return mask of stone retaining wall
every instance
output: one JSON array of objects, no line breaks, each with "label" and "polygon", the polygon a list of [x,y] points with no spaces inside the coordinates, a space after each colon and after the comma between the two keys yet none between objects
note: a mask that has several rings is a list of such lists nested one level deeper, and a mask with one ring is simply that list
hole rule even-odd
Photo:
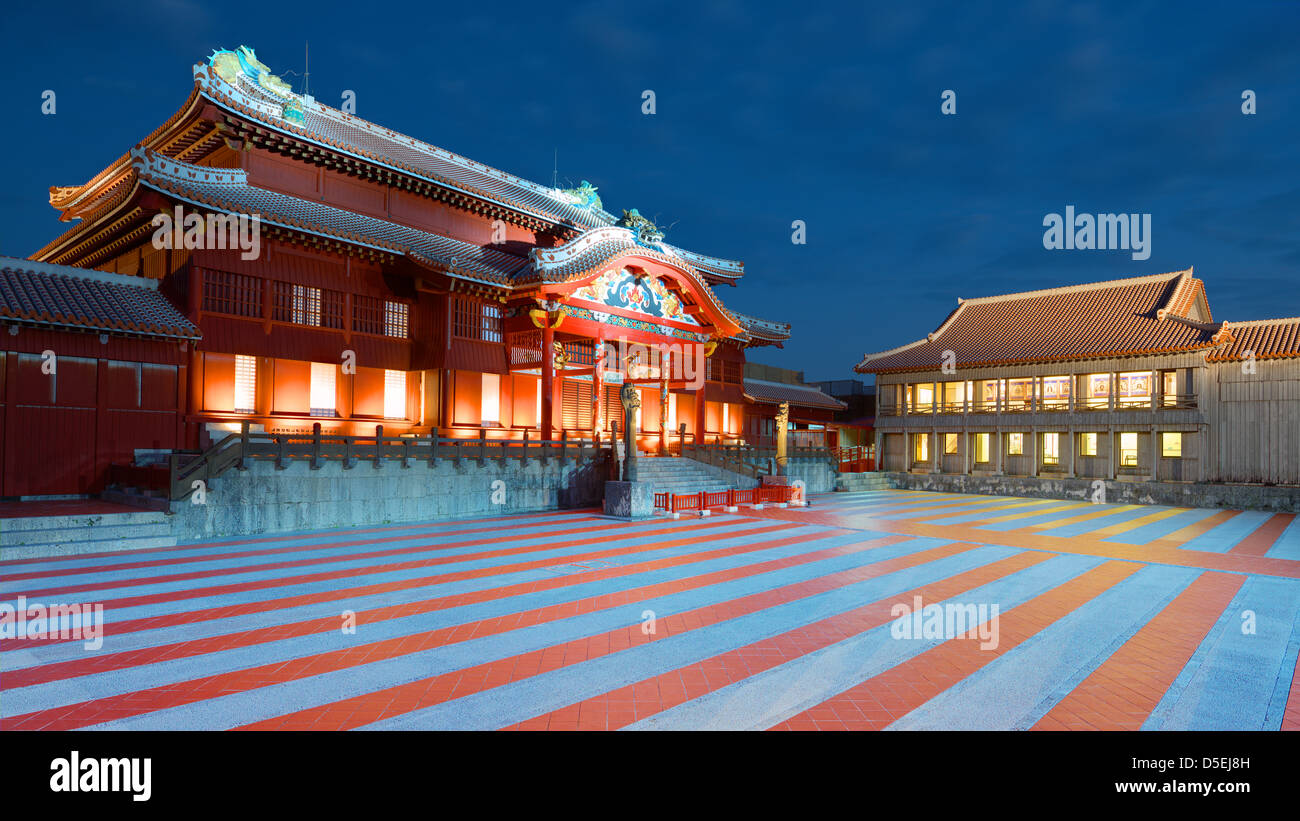
[{"label": "stone retaining wall", "polygon": [[581,461],[567,460],[563,468],[554,457],[545,464],[537,457],[522,466],[516,459],[488,460],[483,465],[468,457],[458,466],[447,458],[430,467],[426,461],[414,461],[405,469],[396,461],[385,461],[378,469],[370,462],[359,462],[345,471],[341,462],[331,461],[312,471],[307,461],[295,461],[278,471],[271,462],[254,462],[247,471],[230,470],[212,481],[203,504],[195,504],[189,499],[171,504],[172,533],[180,540],[223,536],[424,521],[600,505],[609,462],[603,457]]},{"label": "stone retaining wall", "polygon": [[1300,512],[1300,487],[1197,483],[1181,483],[1114,480],[946,474],[922,474],[891,472],[886,474],[894,487],[907,489],[1042,498],[1092,500],[1097,487],[1104,486],[1106,503],[1167,505],[1172,506],[1291,512]]}]

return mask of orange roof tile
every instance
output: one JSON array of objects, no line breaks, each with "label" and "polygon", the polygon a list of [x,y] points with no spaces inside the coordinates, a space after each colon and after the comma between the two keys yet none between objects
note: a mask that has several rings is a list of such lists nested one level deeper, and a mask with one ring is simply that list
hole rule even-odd
[{"label": "orange roof tile", "polygon": [[1288,318],[1224,323],[1223,334],[1224,347],[1217,348],[1207,356],[1207,361],[1236,361],[1248,358],[1248,351],[1257,359],[1284,358],[1300,356],[1300,317]]},{"label": "orange roof tile", "polygon": [[887,351],[867,355],[855,368],[860,374],[935,369],[944,364],[946,352],[952,351],[957,366],[969,367],[1198,350],[1212,347],[1216,326],[1183,318],[1204,287],[1188,270],[1169,273],[960,301],[956,310],[927,338]]}]

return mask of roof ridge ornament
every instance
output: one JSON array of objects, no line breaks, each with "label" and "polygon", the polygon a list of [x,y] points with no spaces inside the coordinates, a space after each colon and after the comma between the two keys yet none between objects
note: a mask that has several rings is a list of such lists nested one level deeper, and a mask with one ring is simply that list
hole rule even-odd
[{"label": "roof ridge ornament", "polygon": [[577,188],[561,189],[560,193],[570,200],[572,204],[589,210],[596,209],[603,209],[602,201],[597,193],[599,189],[586,180],[582,180]]},{"label": "roof ridge ornament", "polygon": [[289,84],[271,72],[270,68],[260,61],[252,48],[240,44],[235,50],[216,49],[207,61],[217,76],[228,84],[238,88],[240,76],[259,89],[283,101],[282,118],[289,122],[302,126],[305,122],[302,103]]},{"label": "roof ridge ornament", "polygon": [[662,243],[664,236],[663,232],[653,222],[641,215],[637,208],[623,210],[623,216],[614,225],[632,230],[634,238],[639,245],[651,248]]}]

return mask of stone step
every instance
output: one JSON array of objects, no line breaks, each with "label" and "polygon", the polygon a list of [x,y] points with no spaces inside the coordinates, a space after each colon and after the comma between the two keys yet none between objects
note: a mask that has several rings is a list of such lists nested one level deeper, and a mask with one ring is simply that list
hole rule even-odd
[{"label": "stone step", "polygon": [[142,510],[117,513],[64,515],[60,516],[31,516],[0,519],[0,534],[23,531],[71,529],[95,526],[138,525],[164,523],[168,521],[166,514],[158,511]]},{"label": "stone step", "polygon": [[53,557],[167,547],[174,547],[178,543],[171,535],[145,538],[93,539],[10,546],[0,546],[0,560],[9,560]]},{"label": "stone step", "polygon": [[170,537],[171,531],[169,523],[165,521],[154,522],[113,524],[103,523],[92,526],[14,530],[0,531],[0,548],[18,546],[72,542],[85,540],[110,541]]}]

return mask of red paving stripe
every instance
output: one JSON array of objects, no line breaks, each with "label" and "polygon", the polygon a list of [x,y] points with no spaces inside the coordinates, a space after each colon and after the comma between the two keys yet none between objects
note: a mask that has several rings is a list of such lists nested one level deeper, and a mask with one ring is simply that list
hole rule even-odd
[{"label": "red paving stripe", "polygon": [[911,602],[916,595],[929,602],[946,600],[1052,558],[1051,554],[1024,552],[937,582],[886,597],[866,605],[667,673],[655,676],[504,729],[531,730],[562,729],[571,721],[576,709],[579,730],[615,730],[849,638],[895,620],[890,608],[899,602]]},{"label": "red paving stripe", "polygon": [[[346,528],[252,537],[232,540],[195,542],[171,547],[145,548],[122,551],[105,551],[47,557],[36,557],[0,561],[0,574],[8,567],[34,564],[118,557],[134,554],[155,554],[191,551],[208,548],[280,542],[290,540],[323,537],[371,534],[441,524],[452,526],[474,522],[495,522],[530,519],[540,514],[534,513],[523,513],[499,517],[455,519],[438,522],[412,522],[364,529]],[[598,510],[590,507],[580,509],[547,511],[540,515],[569,515],[580,516],[592,520],[599,520],[598,516],[590,515]],[[136,513],[140,509],[132,508]]]},{"label": "red paving stripe", "polygon": [[[438,574],[402,580],[243,603],[107,623],[102,626],[104,637],[274,610],[280,610],[310,604],[398,591],[473,577],[466,574],[476,571],[467,571],[454,574]],[[715,534],[709,533],[705,535],[652,543],[638,548],[647,551],[694,544],[714,538]],[[775,522],[766,526],[744,530],[745,535],[757,536],[798,527],[797,523]],[[35,645],[59,643],[64,640],[35,640],[13,639],[16,643],[11,649],[21,649]],[[572,564],[572,556],[559,556],[545,561],[541,566]],[[729,555],[733,552],[744,552],[748,545],[695,555]],[[477,577],[515,571],[519,565],[509,565],[505,569],[491,568],[489,572],[478,573]],[[530,585],[549,585],[551,580],[523,583],[501,589],[524,590]],[[470,603],[478,593],[468,593],[463,603]],[[585,577],[589,574],[573,574],[560,579]],[[692,556],[683,556],[682,561],[690,561]],[[606,572],[616,572],[622,568],[613,568]],[[460,598],[452,595],[449,600]],[[589,556],[605,554],[583,554]]]},{"label": "red paving stripe", "polygon": [[[46,588],[8,595],[26,595],[29,599],[158,584],[167,584],[236,575],[350,561],[369,560],[425,552],[441,552],[464,547],[498,544],[503,540],[496,534],[487,537],[437,545],[425,544],[345,555],[259,564],[238,565],[234,567],[161,576],[150,576],[131,579],[89,583],[58,588]],[[503,550],[443,557],[415,562],[413,567],[502,556],[551,549],[558,546],[587,544],[608,541],[611,535],[607,534],[589,539],[565,542],[535,544]],[[597,532],[635,530],[640,524],[629,522],[608,522],[601,524],[541,534],[526,535],[522,538],[540,539]],[[384,566],[371,568],[371,572],[379,572]],[[654,526],[663,527],[669,524],[656,522]]]},{"label": "red paving stripe", "polygon": [[1093,556],[1119,561],[1133,561],[1179,567],[1272,576],[1289,579],[1300,579],[1300,560],[1187,550],[1158,539],[1144,545],[1131,545],[1099,539],[1090,534],[1062,537],[1024,530],[990,531],[959,524],[938,525],[897,520],[874,519],[797,509],[766,509],[748,514],[754,517],[859,529],[868,527],[875,532],[903,533],[910,536],[961,540],[976,543],[1032,550],[1046,550],[1064,554]]},{"label": "red paving stripe", "polygon": [[[608,536],[557,543],[367,567],[323,573],[184,590],[102,602],[105,610],[124,608],[336,579],[369,575],[397,570],[437,566],[464,561],[609,542]],[[627,554],[662,547],[663,542],[646,545],[560,556],[526,562],[448,573],[374,586],[384,590],[399,590],[436,580],[443,582],[485,577],[505,573]],[[105,636],[202,620],[186,612],[123,622],[112,622],[104,625]],[[193,612],[199,615],[218,610],[225,616],[268,609],[267,602],[252,602],[244,604]],[[670,529],[668,533],[689,533],[707,529],[711,537],[716,530],[736,520],[720,518],[686,528]],[[339,591],[322,591],[318,593],[285,598],[280,601],[300,600],[304,603],[333,600]],[[12,640],[11,651],[75,639],[38,639]],[[632,539],[657,535],[658,530],[646,529],[635,534]],[[744,532],[766,532],[774,528],[760,528]],[[781,529],[797,527],[797,523],[786,523]],[[347,593],[367,587],[342,592]]]},{"label": "red paving stripe", "polygon": [[[766,572],[801,565],[823,558],[869,550],[900,540],[896,537],[884,537],[795,556],[590,598],[399,637],[295,659],[282,660],[246,669],[20,715],[0,721],[0,729],[74,729],[348,668],[551,621]],[[854,582],[858,571],[844,571],[809,581],[675,615],[666,621],[684,626],[686,618],[696,627],[722,619],[720,613],[764,607]],[[303,711],[256,724],[303,723],[305,715],[335,715],[349,699],[320,708]],[[900,562],[918,563],[937,554],[963,552],[972,546],[951,546],[933,549],[868,566],[873,568]],[[452,672],[436,678],[467,682],[475,678],[474,672],[486,668],[513,667],[522,656]],[[421,686],[421,681],[358,697],[379,700],[385,708],[393,700],[385,693]],[[638,621],[632,627],[569,643],[584,646],[602,639],[607,649],[611,635],[640,630]],[[793,544],[845,533],[835,532],[792,537],[779,541]],[[556,648],[525,655],[539,658]],[[569,663],[579,660],[570,652]]]},{"label": "red paving stripe", "polygon": [[[4,673],[4,685],[14,688],[226,650],[299,636],[336,630],[339,626],[339,617],[330,617],[272,626],[199,639],[18,669]],[[581,573],[373,609],[356,613],[358,625],[581,584],[787,545],[793,542],[788,538],[760,542]],[[275,610],[328,600],[343,599],[425,585],[439,576],[376,586],[379,590],[360,588],[268,602],[257,610]],[[707,534],[646,545],[641,549],[647,551],[698,544],[717,539],[717,534]],[[746,531],[747,535],[757,536],[788,530],[792,526],[775,526]],[[824,537],[824,533],[797,537],[806,540]],[[230,608],[252,613],[248,606],[237,606]],[[903,540],[897,536],[888,543]]]},{"label": "red paving stripe", "polygon": [[1139,730],[1247,579],[1243,575],[1206,572],[1185,589],[1034,725],[1034,730]]},{"label": "red paving stripe", "polygon": [[[501,540],[501,531],[488,528],[450,529],[444,523],[404,535],[336,542],[318,542],[295,546],[192,556],[39,571],[15,574],[4,573],[3,579],[8,582],[37,578],[48,578],[206,562],[249,558],[298,552],[340,549],[377,544],[469,534],[497,533],[497,542]],[[549,521],[522,523],[510,528],[511,536],[527,529],[566,525],[570,522]],[[602,521],[594,517],[579,520],[595,522]],[[529,533],[523,532],[516,538],[530,538]],[[555,531],[561,533],[574,531]]]},{"label": "red paving stripe", "polygon": [[962,638],[949,640],[769,729],[806,730],[820,729],[855,730],[882,729],[951,687],[1129,576],[1143,566],[1137,563],[1111,561],[1090,570],[1000,615],[998,648],[982,650],[978,641]]},{"label": "red paving stripe", "polygon": [[1272,516],[1227,552],[1240,555],[1264,556],[1295,518],[1296,514],[1292,513],[1280,513]]},{"label": "red paving stripe", "polygon": [[1298,657],[1296,667],[1293,673],[1292,682],[1280,729],[1286,731],[1300,731],[1300,657]]},{"label": "red paving stripe", "polygon": [[[389,688],[248,725],[239,729],[320,730],[354,729],[387,718],[428,707],[640,645],[659,638],[643,634],[639,620],[623,628]],[[806,597],[970,550],[972,545],[950,544],[860,567],[675,614],[657,621],[658,634],[678,635]],[[831,549],[833,553],[847,553],[880,545],[875,541]],[[636,595],[614,594],[611,602],[633,603],[643,599],[645,594],[637,590]],[[799,556],[781,562],[803,563]]]}]

